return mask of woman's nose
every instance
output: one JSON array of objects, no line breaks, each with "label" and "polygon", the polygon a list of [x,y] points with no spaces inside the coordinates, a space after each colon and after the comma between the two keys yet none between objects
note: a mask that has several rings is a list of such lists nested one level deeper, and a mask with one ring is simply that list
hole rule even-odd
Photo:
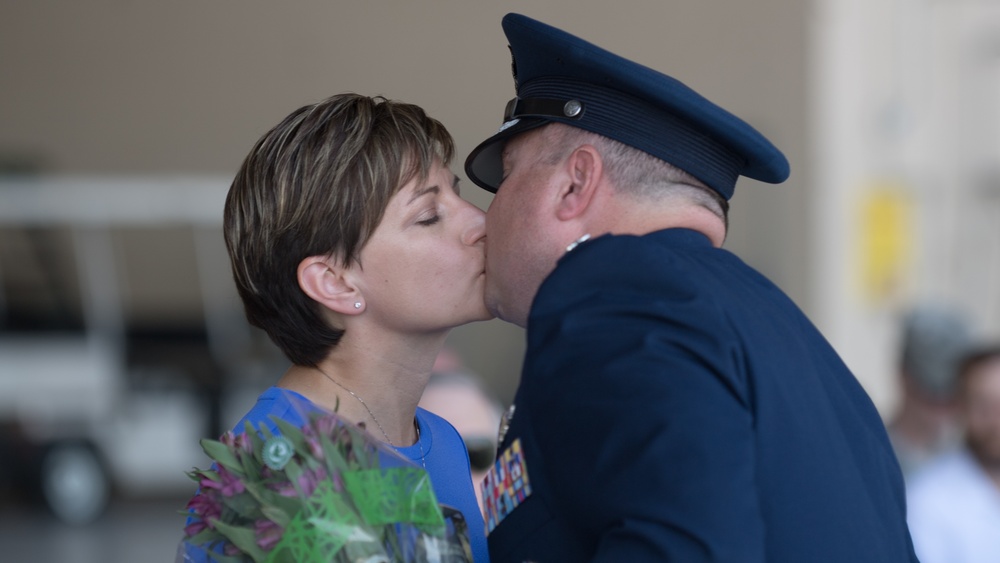
[{"label": "woman's nose", "polygon": [[484,239],[485,235],[485,213],[480,209],[471,203],[467,203],[468,207],[468,212],[469,218],[462,236],[462,242],[467,245],[473,245],[478,243]]}]

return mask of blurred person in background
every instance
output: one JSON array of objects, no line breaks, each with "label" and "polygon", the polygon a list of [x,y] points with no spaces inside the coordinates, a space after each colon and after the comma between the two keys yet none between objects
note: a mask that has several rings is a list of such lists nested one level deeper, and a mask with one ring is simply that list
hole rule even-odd
[{"label": "blurred person in background", "polygon": [[891,442],[905,477],[909,475],[933,457],[945,450],[958,445],[959,434],[954,415],[954,385],[958,364],[973,342],[971,332],[965,318],[954,309],[935,305],[921,305],[910,310],[903,318],[902,342],[899,363],[899,377],[901,388],[901,405],[887,426]]},{"label": "blurred person in background", "polygon": [[493,465],[497,446],[496,437],[502,413],[501,403],[489,393],[479,378],[460,365],[454,365],[433,372],[418,406],[442,417],[453,425],[462,437],[469,455],[472,480],[482,510],[481,484],[485,474]]},{"label": "blurred person in background", "polygon": [[291,405],[290,396],[364,426],[369,433],[428,471],[439,503],[461,510],[467,522],[475,561],[488,561],[481,515],[471,480],[467,451],[460,435],[446,420],[417,406],[450,328],[491,317],[484,304],[484,212],[460,197],[458,178],[449,170],[454,141],[443,125],[414,105],[353,94],[341,94],[296,110],[268,132],[253,147],[236,176],[225,204],[224,233],[236,283],[249,322],[265,331],[292,363],[233,429],[242,433],[245,420],[279,433],[271,414],[301,427],[303,418]]},{"label": "blurred person in background", "polygon": [[964,448],[943,454],[913,475],[908,482],[909,525],[917,553],[922,563],[995,563],[1000,560],[1000,343],[969,354],[958,368],[957,389],[958,417],[964,431]]}]

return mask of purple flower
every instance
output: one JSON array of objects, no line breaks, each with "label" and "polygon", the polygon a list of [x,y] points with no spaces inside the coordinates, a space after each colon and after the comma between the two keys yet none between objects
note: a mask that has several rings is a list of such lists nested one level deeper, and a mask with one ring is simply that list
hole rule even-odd
[{"label": "purple flower", "polygon": [[271,551],[279,541],[284,533],[284,529],[268,519],[261,519],[254,522],[254,534],[256,538],[256,542],[259,547],[265,551]]},{"label": "purple flower", "polygon": [[252,455],[254,446],[253,445],[253,440],[248,436],[244,432],[236,436],[234,446],[238,449],[243,453]]},{"label": "purple flower", "polygon": [[326,428],[328,425],[323,422],[327,418],[320,418],[315,421],[315,425],[308,425],[303,428],[303,436],[312,456],[319,460],[325,460],[325,455],[320,440],[320,436],[325,436],[330,437],[332,432],[333,427]]},{"label": "purple flower", "polygon": [[251,438],[244,433],[235,434],[233,431],[227,431],[219,437],[219,441],[223,444],[239,459],[243,459],[247,456],[253,456],[253,442]]},{"label": "purple flower", "polygon": [[244,492],[246,490],[244,484],[241,479],[231,473],[222,466],[219,466],[219,474],[222,479],[222,484],[221,493],[228,498]]},{"label": "purple flower", "polygon": [[327,477],[327,474],[325,468],[321,466],[314,469],[306,469],[298,479],[298,484],[304,495],[307,497],[311,496],[320,483]]},{"label": "purple flower", "polygon": [[269,488],[273,490],[283,497],[294,498],[298,496],[297,492],[292,484],[288,482],[281,482],[269,486]]},{"label": "purple flower", "polygon": [[206,528],[214,528],[211,524],[211,520],[220,518],[222,513],[222,505],[216,493],[198,492],[188,503],[186,508],[192,512],[193,520],[189,525],[185,527],[185,532],[188,537],[192,537]]},{"label": "purple flower", "polygon": [[310,436],[305,437],[305,441],[308,447],[312,456],[319,460],[325,460],[325,453],[320,442],[317,438]]},{"label": "purple flower", "polygon": [[194,519],[189,525],[185,526],[184,531],[186,537],[192,537],[196,535],[205,529],[209,527],[209,524],[202,520]]},{"label": "purple flower", "polygon": [[335,416],[325,415],[317,418],[314,422],[314,426],[317,432],[321,435],[329,437],[333,436],[334,432],[341,424]]},{"label": "purple flower", "polygon": [[235,443],[235,436],[234,432],[230,430],[231,431],[227,431],[220,436],[219,441],[231,449]]},{"label": "purple flower", "polygon": [[232,497],[245,491],[245,485],[239,478],[228,471],[224,466],[220,465],[217,470],[219,476],[222,481],[216,481],[204,476],[201,478],[200,483],[203,489],[211,489],[218,490],[224,497]]},{"label": "purple flower", "polygon": [[[304,469],[302,473],[298,478],[295,484],[288,481],[283,481],[269,484],[268,488],[276,492],[282,496],[290,498],[295,498],[300,496],[298,490],[302,491],[301,497],[310,497],[321,482],[329,478],[326,469],[321,466],[313,469]],[[342,487],[337,486],[339,479],[334,479],[335,490],[339,491]],[[294,486],[298,484],[298,489]]]}]

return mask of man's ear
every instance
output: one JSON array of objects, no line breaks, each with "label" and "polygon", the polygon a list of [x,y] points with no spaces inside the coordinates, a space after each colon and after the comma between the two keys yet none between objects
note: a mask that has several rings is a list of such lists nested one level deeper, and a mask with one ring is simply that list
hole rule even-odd
[{"label": "man's ear", "polygon": [[600,153],[591,145],[581,145],[574,150],[564,162],[564,170],[568,176],[569,182],[562,188],[557,206],[557,217],[561,220],[570,220],[581,216],[588,208],[592,202],[603,175],[603,163]]},{"label": "man's ear", "polygon": [[340,264],[335,257],[325,256],[310,256],[301,261],[297,269],[297,277],[300,288],[311,298],[328,309],[335,312],[348,315],[360,313],[363,309],[364,302],[359,290],[353,282],[351,276],[351,269]]}]

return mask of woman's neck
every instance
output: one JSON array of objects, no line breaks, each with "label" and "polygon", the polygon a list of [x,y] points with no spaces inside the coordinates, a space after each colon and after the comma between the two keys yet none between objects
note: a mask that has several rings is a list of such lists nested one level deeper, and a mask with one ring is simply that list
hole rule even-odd
[{"label": "woman's neck", "polygon": [[317,367],[292,366],[277,385],[302,394],[318,405],[331,411],[335,410],[348,421],[363,423],[372,435],[395,446],[410,446],[417,439],[414,421],[416,408],[427,382],[435,359],[443,343],[432,346],[425,342],[421,345],[385,345],[387,338],[377,342],[382,345],[361,346],[345,338]]}]

